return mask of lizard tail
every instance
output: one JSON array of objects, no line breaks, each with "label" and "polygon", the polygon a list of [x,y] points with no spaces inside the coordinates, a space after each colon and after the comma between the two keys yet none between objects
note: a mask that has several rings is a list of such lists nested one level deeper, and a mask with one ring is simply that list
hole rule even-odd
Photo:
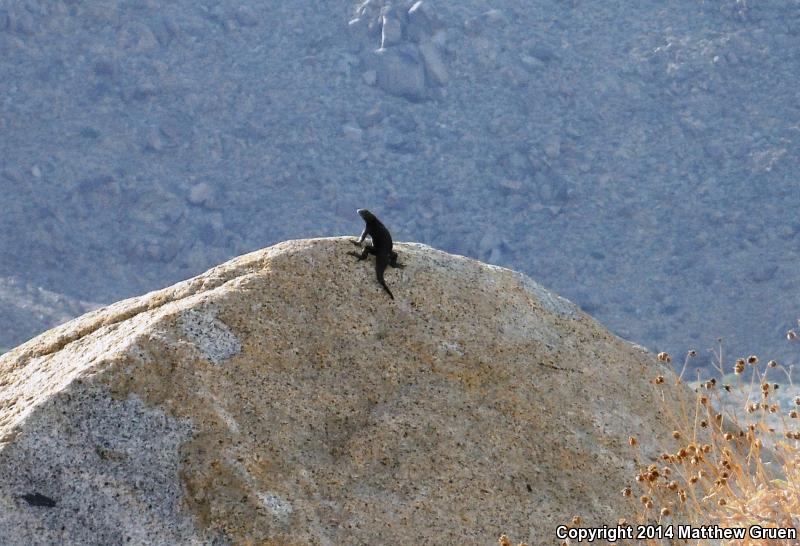
[{"label": "lizard tail", "polygon": [[390,297],[392,299],[394,299],[393,295],[384,280],[384,273],[387,266],[389,262],[389,256],[377,255],[376,258],[376,276],[378,281]]},{"label": "lizard tail", "polygon": [[394,297],[392,293],[388,287],[383,280],[384,279],[380,279],[379,281],[382,286],[387,293],[390,297],[392,299],[394,299]]}]

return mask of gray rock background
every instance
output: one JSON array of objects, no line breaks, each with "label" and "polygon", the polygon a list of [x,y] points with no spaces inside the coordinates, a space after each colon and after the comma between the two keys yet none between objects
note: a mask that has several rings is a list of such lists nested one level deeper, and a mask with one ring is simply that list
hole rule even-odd
[{"label": "gray rock background", "polygon": [[[355,209],[366,205],[387,222],[397,240],[412,240],[523,271],[577,303],[621,335],[653,349],[680,354],[692,346],[702,353],[723,335],[727,354],[754,353],[791,362],[794,352],[782,337],[798,316],[798,174],[800,2],[795,1],[641,2],[624,4],[569,1],[442,2],[274,2],[245,6],[233,1],[4,1],[0,3],[0,230],[0,288],[25,285],[33,295],[0,309],[0,349],[8,348],[80,311],[85,302],[104,303],[173,283],[235,255],[290,238],[361,232]],[[40,288],[58,297],[49,312],[42,312],[35,295]]]}]

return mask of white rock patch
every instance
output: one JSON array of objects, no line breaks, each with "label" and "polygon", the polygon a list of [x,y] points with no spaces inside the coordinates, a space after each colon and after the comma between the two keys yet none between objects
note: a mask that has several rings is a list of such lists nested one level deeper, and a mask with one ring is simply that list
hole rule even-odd
[{"label": "white rock patch", "polygon": [[285,501],[278,496],[271,492],[260,492],[258,495],[263,505],[270,513],[279,518],[287,518],[293,511],[293,507],[289,502]]},{"label": "white rock patch", "polygon": [[217,319],[210,311],[189,309],[182,313],[179,323],[183,333],[197,348],[203,357],[219,367],[223,362],[241,351],[241,343],[225,324]]}]

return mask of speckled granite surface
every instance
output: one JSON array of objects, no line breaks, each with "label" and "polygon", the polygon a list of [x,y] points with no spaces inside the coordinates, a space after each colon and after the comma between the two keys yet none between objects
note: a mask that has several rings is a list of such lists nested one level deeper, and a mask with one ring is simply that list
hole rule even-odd
[{"label": "speckled granite surface", "polygon": [[[660,420],[648,381],[659,369],[654,357],[611,334],[589,316],[520,274],[417,244],[396,245],[405,269],[389,269],[385,277],[397,300],[391,302],[375,281],[373,266],[345,254],[353,247],[343,238],[291,241],[236,258],[186,282],[86,314],[0,357],[0,538],[3,544],[106,544],[123,542],[158,544],[493,544],[502,531],[534,544],[552,541],[553,528],[580,513],[587,524],[614,524],[623,507],[619,491],[632,476],[628,434],[651,443]],[[21,497],[36,493],[55,504],[48,507]]]}]

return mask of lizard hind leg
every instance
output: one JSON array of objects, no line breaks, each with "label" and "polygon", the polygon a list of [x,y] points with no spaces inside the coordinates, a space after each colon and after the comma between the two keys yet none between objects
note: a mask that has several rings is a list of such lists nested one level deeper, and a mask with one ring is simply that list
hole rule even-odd
[{"label": "lizard hind leg", "polygon": [[390,255],[389,265],[395,268],[403,268],[406,266],[403,264],[401,264],[397,262],[398,256],[396,252],[392,251]]}]

